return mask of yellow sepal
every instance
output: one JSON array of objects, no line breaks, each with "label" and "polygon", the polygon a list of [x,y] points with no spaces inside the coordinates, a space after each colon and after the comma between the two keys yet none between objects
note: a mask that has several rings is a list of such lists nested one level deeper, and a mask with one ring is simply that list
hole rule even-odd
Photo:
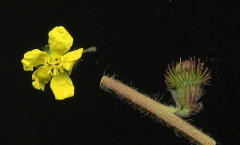
[{"label": "yellow sepal", "polygon": [[81,57],[83,52],[83,48],[80,48],[80,49],[70,52],[66,54],[62,57],[63,65],[63,66],[66,70],[71,71],[73,66],[74,66],[74,65],[76,61],[77,60]]},{"label": "yellow sepal", "polygon": [[33,67],[35,67],[36,66],[44,63],[46,58],[48,57],[48,54],[46,52],[42,51],[39,50],[39,49],[35,49],[31,51],[28,51],[28,52],[24,54],[24,57],[21,62],[22,62],[24,70],[27,71],[33,71]]},{"label": "yellow sepal", "polygon": [[53,76],[53,78],[52,78],[50,86],[55,96],[55,99],[58,100],[62,100],[73,96],[74,94],[74,87],[72,82],[68,75],[64,73],[60,73],[59,75]]},{"label": "yellow sepal", "polygon": [[50,31],[48,35],[49,35],[49,38],[48,42],[50,47],[50,50],[53,56],[60,58],[62,56],[70,49],[73,43],[73,39],[66,29],[64,27],[60,26],[58,27],[56,27]]}]

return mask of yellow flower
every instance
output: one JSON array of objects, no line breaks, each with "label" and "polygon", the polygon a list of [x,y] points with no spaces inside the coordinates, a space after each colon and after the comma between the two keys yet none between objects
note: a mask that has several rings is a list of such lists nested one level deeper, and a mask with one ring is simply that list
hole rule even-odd
[{"label": "yellow flower", "polygon": [[50,31],[48,35],[49,39],[48,41],[49,45],[46,46],[46,50],[42,51],[38,49],[35,49],[24,54],[24,58],[22,60],[23,67],[25,71],[33,71],[34,66],[39,68],[33,73],[32,78],[33,81],[32,84],[34,88],[44,91],[46,84],[51,80],[50,86],[55,96],[55,99],[60,100],[70,97],[74,96],[74,87],[72,82],[69,76],[75,63],[81,56],[83,52],[83,48],[81,48],[71,52],[67,52],[71,47],[73,43],[73,39],[64,27],[60,26]]}]

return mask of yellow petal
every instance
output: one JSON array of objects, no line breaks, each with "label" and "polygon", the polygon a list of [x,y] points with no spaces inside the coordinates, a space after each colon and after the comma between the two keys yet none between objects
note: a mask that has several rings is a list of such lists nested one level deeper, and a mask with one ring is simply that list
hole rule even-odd
[{"label": "yellow petal", "polygon": [[31,51],[28,51],[28,52],[24,54],[24,58],[22,60],[23,67],[25,71],[33,71],[33,67],[35,67],[36,66],[44,63],[46,58],[48,57],[48,54],[46,52],[42,51],[39,50],[39,49],[35,49]]},{"label": "yellow petal", "polygon": [[80,49],[70,52],[66,54],[62,57],[63,65],[63,66],[66,70],[71,71],[73,66],[74,66],[74,65],[76,61],[77,60],[81,57],[83,52],[83,48],[80,48]]},{"label": "yellow petal", "polygon": [[51,75],[50,70],[51,72],[51,66],[45,65],[47,66],[43,66],[39,67],[33,74],[32,77],[33,82],[32,83],[33,87],[39,90],[40,90],[44,91],[45,85],[46,84],[51,80]]},{"label": "yellow petal", "polygon": [[56,27],[50,31],[48,35],[49,35],[49,39],[48,41],[50,48],[50,50],[53,56],[61,58],[60,57],[63,55],[70,49],[73,43],[73,39],[66,29],[64,27],[60,26],[58,27]]},{"label": "yellow petal", "polygon": [[50,86],[55,96],[55,99],[58,100],[62,100],[66,98],[71,97],[74,95],[74,87],[72,82],[68,75],[64,73],[60,73],[60,74],[56,76],[52,76],[54,77],[52,78]]}]

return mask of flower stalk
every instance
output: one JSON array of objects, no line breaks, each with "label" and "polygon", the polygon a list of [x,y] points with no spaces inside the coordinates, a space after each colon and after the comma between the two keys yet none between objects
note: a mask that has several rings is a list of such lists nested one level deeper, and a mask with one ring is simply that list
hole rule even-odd
[{"label": "flower stalk", "polygon": [[83,53],[90,53],[98,51],[96,50],[98,49],[94,46],[90,47],[86,49],[83,50]]},{"label": "flower stalk", "polygon": [[213,139],[191,125],[173,113],[176,110],[172,110],[167,106],[163,105],[160,103],[142,94],[131,88],[112,78],[105,76],[103,76],[100,83],[100,87],[103,89],[107,91],[111,91],[119,95],[133,103],[144,109],[154,115],[158,118],[163,121],[168,125],[172,127],[176,130],[184,134],[190,138],[190,139],[195,141],[200,144],[207,145],[215,145],[216,143]]}]

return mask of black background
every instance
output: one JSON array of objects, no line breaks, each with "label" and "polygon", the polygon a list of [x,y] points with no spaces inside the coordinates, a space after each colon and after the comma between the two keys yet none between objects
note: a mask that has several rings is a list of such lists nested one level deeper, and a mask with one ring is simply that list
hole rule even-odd
[{"label": "black background", "polygon": [[[154,119],[141,113],[132,106],[112,94],[106,93],[99,88],[99,83],[103,73],[110,75],[116,74],[116,78],[135,87],[154,98],[158,95],[162,102],[166,104],[173,104],[170,94],[166,89],[164,81],[164,74],[168,64],[181,58],[186,59],[192,56],[200,58],[211,71],[212,78],[210,86],[205,87],[206,93],[200,100],[204,105],[204,109],[198,114],[186,119],[192,124],[205,132],[215,139],[219,144],[235,145],[240,143],[239,136],[239,112],[240,48],[240,2],[216,2],[207,0],[169,1],[146,1],[142,2],[102,0],[98,2],[94,1],[42,2],[23,3],[18,1],[12,2],[0,2],[0,48],[1,57],[0,66],[1,70],[0,81],[0,137],[0,144],[7,145],[49,145],[110,144],[152,145],[159,144],[168,145],[189,144],[188,140],[183,137],[178,137],[174,131],[159,123]],[[44,92],[34,89],[31,84],[31,78],[32,72],[24,72],[21,62],[24,53],[35,48],[40,48],[48,43],[48,32],[56,26],[65,26],[74,39],[73,48],[97,46],[98,52],[84,55],[76,68],[70,76],[75,86],[75,96],[60,102],[56,100],[48,84]]]}]

